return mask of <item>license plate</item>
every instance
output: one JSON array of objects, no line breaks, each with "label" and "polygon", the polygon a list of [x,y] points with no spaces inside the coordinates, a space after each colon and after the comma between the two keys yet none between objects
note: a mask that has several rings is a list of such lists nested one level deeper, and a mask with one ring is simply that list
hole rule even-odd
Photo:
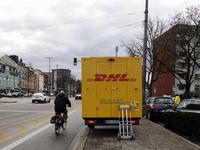
[{"label": "license plate", "polygon": [[108,124],[118,124],[120,122],[117,120],[105,120],[105,123]]}]

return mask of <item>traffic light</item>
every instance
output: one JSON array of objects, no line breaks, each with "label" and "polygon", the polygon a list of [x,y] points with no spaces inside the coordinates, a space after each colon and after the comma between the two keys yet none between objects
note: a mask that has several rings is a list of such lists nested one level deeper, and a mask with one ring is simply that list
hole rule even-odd
[{"label": "traffic light", "polygon": [[76,67],[77,63],[77,58],[74,58],[74,64]]}]

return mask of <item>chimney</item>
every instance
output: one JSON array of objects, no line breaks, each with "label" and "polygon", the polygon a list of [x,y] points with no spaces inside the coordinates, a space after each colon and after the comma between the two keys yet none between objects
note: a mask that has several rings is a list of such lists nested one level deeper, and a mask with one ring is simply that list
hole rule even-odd
[{"label": "chimney", "polygon": [[22,62],[22,58],[21,57],[20,62]]}]

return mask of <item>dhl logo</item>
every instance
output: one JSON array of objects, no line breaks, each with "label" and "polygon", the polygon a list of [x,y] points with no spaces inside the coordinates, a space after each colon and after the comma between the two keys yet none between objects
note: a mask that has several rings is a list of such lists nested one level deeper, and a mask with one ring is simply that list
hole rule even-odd
[{"label": "dhl logo", "polygon": [[111,74],[107,76],[106,74],[96,74],[94,75],[95,79],[87,79],[87,82],[91,82],[95,81],[93,82],[98,81],[136,81],[136,79],[132,78],[128,79],[127,77],[126,79],[127,74]]}]

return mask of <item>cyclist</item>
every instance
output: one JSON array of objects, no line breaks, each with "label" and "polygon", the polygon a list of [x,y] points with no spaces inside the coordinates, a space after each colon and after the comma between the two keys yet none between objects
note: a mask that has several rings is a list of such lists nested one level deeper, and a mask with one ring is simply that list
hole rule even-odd
[{"label": "cyclist", "polygon": [[57,97],[56,95],[56,98],[54,102],[55,106],[55,109],[56,115],[60,113],[63,113],[64,122],[66,123],[67,122],[68,114],[67,116],[68,111],[66,107],[68,104],[68,107],[71,107],[71,103],[68,98],[69,97],[65,96],[65,93],[62,89],[58,95]]}]

